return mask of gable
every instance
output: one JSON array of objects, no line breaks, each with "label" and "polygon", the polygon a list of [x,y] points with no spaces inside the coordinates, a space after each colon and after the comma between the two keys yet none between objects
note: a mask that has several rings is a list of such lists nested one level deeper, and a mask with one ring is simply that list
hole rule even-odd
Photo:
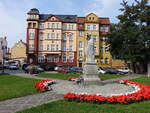
[{"label": "gable", "polygon": [[47,20],[47,21],[56,22],[60,22],[62,20],[57,17],[53,15],[54,16],[49,17]]},{"label": "gable", "polygon": [[99,21],[99,17],[95,14],[93,13],[91,13],[86,16],[86,21],[94,22],[98,22]]}]

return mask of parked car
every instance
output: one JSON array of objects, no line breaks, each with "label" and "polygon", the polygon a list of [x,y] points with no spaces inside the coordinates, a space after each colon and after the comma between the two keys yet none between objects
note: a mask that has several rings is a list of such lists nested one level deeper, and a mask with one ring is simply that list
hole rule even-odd
[{"label": "parked car", "polygon": [[10,70],[15,70],[19,69],[19,66],[15,64],[11,64],[9,67]]},{"label": "parked car", "polygon": [[106,72],[108,74],[127,74],[124,72],[122,72],[115,69],[108,67],[110,68],[103,68]]},{"label": "parked car", "polygon": [[105,74],[107,72],[101,67],[99,67],[98,70],[99,74]]},{"label": "parked car", "polygon": [[69,69],[69,73],[83,73],[83,69],[79,67],[72,67]]},{"label": "parked car", "polygon": [[132,73],[133,71],[127,67],[119,69],[116,70],[127,73]]},{"label": "parked car", "polygon": [[39,66],[31,65],[28,66],[24,69],[25,73],[37,74],[40,73],[44,72],[44,69]]}]

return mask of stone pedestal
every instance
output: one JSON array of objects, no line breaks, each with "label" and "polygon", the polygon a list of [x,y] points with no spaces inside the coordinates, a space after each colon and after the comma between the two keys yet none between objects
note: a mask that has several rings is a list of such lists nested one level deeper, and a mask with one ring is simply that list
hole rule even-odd
[{"label": "stone pedestal", "polygon": [[85,63],[83,70],[83,75],[82,76],[84,80],[84,84],[87,85],[100,85],[101,84],[100,79],[98,76],[99,72],[98,74],[98,68],[96,64],[97,63]]}]

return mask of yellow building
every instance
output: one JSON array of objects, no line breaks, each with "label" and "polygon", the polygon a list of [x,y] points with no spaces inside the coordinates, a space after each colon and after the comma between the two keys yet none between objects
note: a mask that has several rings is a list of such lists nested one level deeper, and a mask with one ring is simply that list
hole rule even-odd
[{"label": "yellow building", "polygon": [[90,35],[92,39],[93,38],[94,38],[95,44],[95,58],[98,65],[103,67],[105,66],[110,67],[112,62],[110,52],[108,50],[109,45],[106,45],[105,41],[107,38],[106,36],[109,31],[110,27],[110,23],[109,18],[101,18],[96,15],[97,14],[91,13],[84,17],[78,17],[77,21],[78,25],[78,30],[77,51],[77,65],[80,67],[82,67],[85,60],[85,55],[86,57],[85,51],[86,51],[85,49],[87,45],[87,35]]},{"label": "yellow building", "polygon": [[11,49],[11,59],[16,60],[18,60],[22,62],[22,63],[26,61],[27,57],[26,52],[26,45],[21,39],[19,42],[15,43],[13,47]]}]

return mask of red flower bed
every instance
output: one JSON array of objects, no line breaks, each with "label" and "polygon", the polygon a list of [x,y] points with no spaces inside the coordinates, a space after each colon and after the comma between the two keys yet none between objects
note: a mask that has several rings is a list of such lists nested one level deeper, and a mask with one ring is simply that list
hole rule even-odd
[{"label": "red flower bed", "polygon": [[79,78],[77,77],[69,77],[66,79],[70,81],[74,81]]},{"label": "red flower bed", "polygon": [[50,86],[56,82],[53,80],[41,80],[43,81],[39,81],[34,84],[35,87],[37,91],[45,91],[50,90]]},{"label": "red flower bed", "polygon": [[94,94],[95,95],[82,94],[68,93],[64,95],[64,97],[65,101],[69,101],[84,102],[98,104],[110,103],[117,104],[115,103],[122,104],[126,104],[142,101],[146,100],[150,100],[150,85],[144,85],[131,81],[127,80],[123,80],[119,82],[122,83],[123,83],[127,85],[132,85],[135,89],[135,91],[131,93],[131,92],[127,94],[128,93],[124,94],[122,94],[115,96],[117,95],[113,96],[104,96],[96,95]]}]

